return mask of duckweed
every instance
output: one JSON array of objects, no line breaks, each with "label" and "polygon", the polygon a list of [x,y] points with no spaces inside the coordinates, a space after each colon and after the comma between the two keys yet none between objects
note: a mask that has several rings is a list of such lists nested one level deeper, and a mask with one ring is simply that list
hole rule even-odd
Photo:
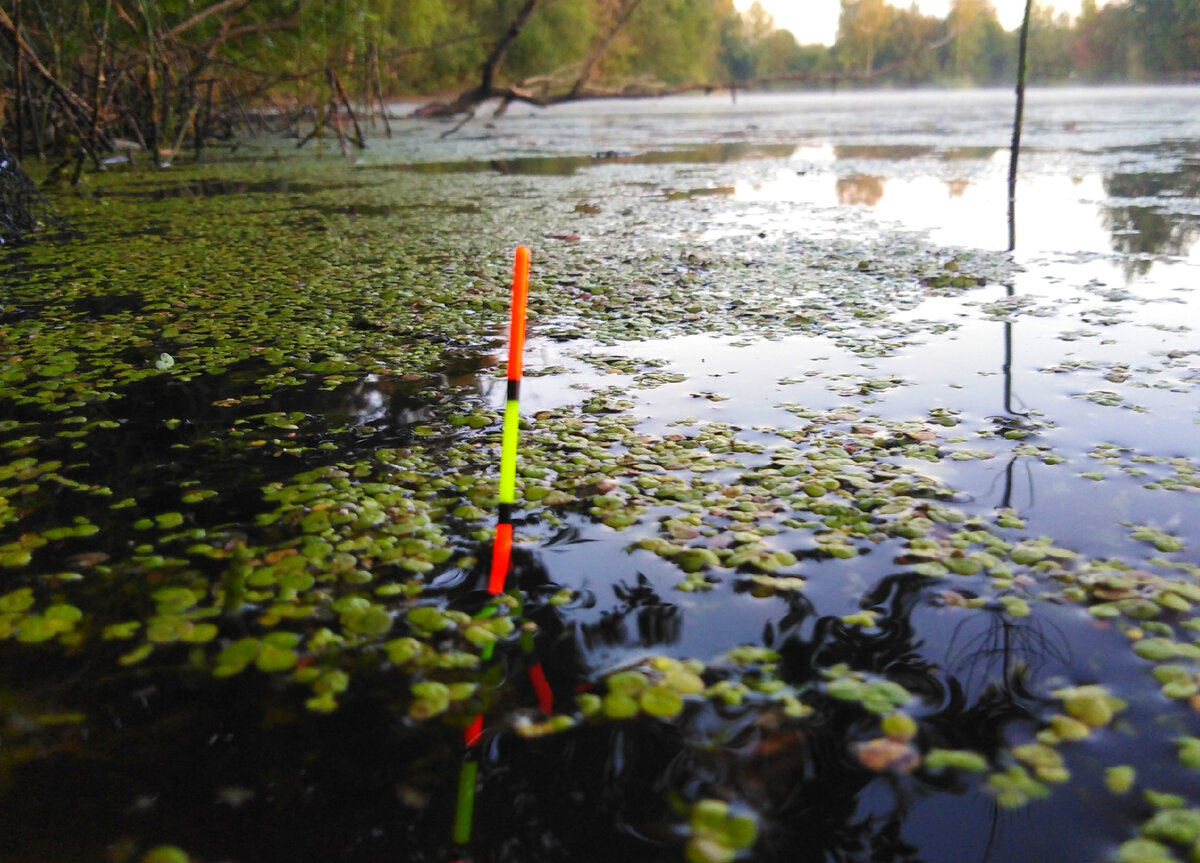
[{"label": "duckweed", "polygon": [[738,852],[753,845],[757,837],[757,825],[752,817],[731,812],[725,801],[710,798],[698,801],[693,805],[688,823],[689,835],[684,853],[689,863],[728,863],[734,859]]},{"label": "duckweed", "polygon": [[[993,673],[996,717],[1019,705],[1017,728],[943,716],[947,691],[969,710],[974,681],[913,634],[932,615],[952,627],[993,626],[1013,645],[1077,614],[1106,643],[1124,643],[1182,723],[1197,691],[1194,564],[1168,516],[1131,509],[1120,537],[1131,560],[1092,558],[1047,535],[1046,520],[1008,494],[985,502],[953,484],[1012,462],[1042,472],[1065,459],[1048,445],[1058,425],[1038,413],[999,420],[941,404],[894,410],[921,382],[887,371],[798,362],[779,386],[821,381],[811,403],[781,402],[774,423],[740,424],[738,389],[660,360],[616,355],[617,342],[710,332],[747,340],[810,336],[863,361],[896,356],[960,325],[908,315],[930,296],[975,302],[995,322],[1044,313],[1036,299],[985,302],[980,289],[1013,278],[1012,262],[1000,255],[938,252],[915,240],[802,242],[750,248],[741,240],[681,253],[682,233],[666,229],[631,244],[565,243],[540,251],[531,300],[533,338],[581,347],[527,373],[554,386],[576,362],[595,374],[566,406],[547,396],[523,419],[514,582],[486,613],[479,598],[495,519],[499,416],[492,399],[507,280],[498,247],[565,214],[528,218],[499,174],[493,207],[432,208],[414,197],[478,194],[478,183],[378,182],[380,171],[363,167],[373,180],[353,196],[389,195],[385,217],[350,218],[339,191],[287,196],[273,209],[259,196],[230,196],[223,219],[203,218],[196,201],[168,195],[137,209],[117,205],[113,195],[159,193],[176,179],[97,179],[99,193],[69,203],[89,232],[78,249],[32,248],[4,300],[0,371],[0,529],[0,635],[7,657],[50,657],[156,682],[184,670],[214,693],[267,693],[261,735],[286,734],[306,709],[331,727],[366,703],[393,722],[372,746],[401,726],[440,773],[462,753],[436,754],[475,715],[487,715],[491,759],[508,759],[513,732],[532,757],[604,739],[614,776],[646,736],[676,758],[672,772],[627,784],[689,789],[675,837],[692,863],[730,860],[754,846],[762,819],[778,830],[768,787],[779,778],[803,796],[820,752],[857,756],[844,771],[950,794],[982,788],[1007,808],[1047,797],[1080,769],[1071,748],[1113,726],[1127,702],[1099,683],[1042,690],[1038,668],[1017,663],[1027,678]],[[1104,444],[1087,455],[1105,489],[1125,479],[1151,492],[1196,490],[1194,461]],[[1195,800],[1180,795],[1178,807],[1152,814],[1117,854],[1123,860],[1187,855]],[[1126,390],[1149,372],[1108,362],[1069,368],[1107,381],[1078,387],[1081,408],[1141,409]],[[694,627],[745,610],[762,630],[761,642],[687,658]],[[561,715],[541,716],[522,681],[539,654],[547,657]],[[685,396],[694,421],[645,417],[648,397]],[[387,795],[420,812],[427,801],[390,774]],[[1133,788],[1132,767],[1102,765],[1114,794]],[[1181,767],[1196,768],[1195,737],[1174,741]],[[961,654],[989,658],[1001,648],[975,640]],[[37,739],[47,752],[69,752],[78,741]],[[607,609],[605,590],[643,576]],[[590,542],[603,551],[604,573],[580,552]],[[1133,542],[1170,557],[1134,559]],[[295,180],[287,164],[257,167]],[[1090,328],[1063,332],[1085,345]]]}]

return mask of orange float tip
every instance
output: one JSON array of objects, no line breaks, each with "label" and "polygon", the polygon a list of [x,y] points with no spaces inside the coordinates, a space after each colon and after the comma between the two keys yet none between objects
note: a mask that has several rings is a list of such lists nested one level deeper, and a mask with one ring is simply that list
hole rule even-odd
[{"label": "orange float tip", "polygon": [[522,378],[523,356],[527,310],[528,280],[530,261],[530,254],[527,247],[521,246],[516,251],[513,274],[508,367],[507,379],[511,381],[518,381]]}]

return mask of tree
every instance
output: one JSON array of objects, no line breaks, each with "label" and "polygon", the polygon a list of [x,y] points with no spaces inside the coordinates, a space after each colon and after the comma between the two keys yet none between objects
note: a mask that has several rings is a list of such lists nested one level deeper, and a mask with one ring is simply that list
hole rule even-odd
[{"label": "tree", "polygon": [[986,71],[990,65],[988,43],[994,40],[993,30],[1003,31],[996,18],[995,10],[989,0],[953,0],[947,23],[953,36],[950,54],[952,76],[958,80],[979,83],[987,80],[990,76]]},{"label": "tree", "polygon": [[736,13],[731,0],[649,0],[629,24],[625,37],[637,57],[642,74],[649,75],[662,82],[671,84],[720,78],[721,63],[719,42],[711,37],[720,31],[723,20]]},{"label": "tree", "polygon": [[1126,79],[1132,75],[1131,63],[1134,46],[1131,9],[1127,3],[1110,3],[1098,9],[1096,0],[1084,0],[1079,17],[1076,22],[1070,47],[1072,70],[1085,80],[1096,82]]},{"label": "tree", "polygon": [[935,81],[940,73],[937,54],[923,49],[944,35],[944,23],[932,16],[923,15],[914,2],[907,8],[894,10],[886,38],[881,45],[877,57],[877,62],[883,67],[908,59],[894,72],[894,79],[903,84],[913,85]]},{"label": "tree", "polygon": [[[253,114],[253,105],[271,102],[280,127],[296,130],[300,114],[321,121],[324,116],[391,95],[463,91],[440,108],[457,114],[490,99],[547,105],[571,99],[650,95],[735,86],[791,86],[818,81],[886,79],[912,85],[950,80],[979,84],[1008,82],[1013,75],[1014,37],[1000,26],[990,0],[954,0],[945,21],[921,14],[915,3],[897,9],[885,0],[842,0],[838,42],[832,51],[820,45],[799,46],[790,32],[778,30],[760,2],[740,15],[732,0],[0,0],[0,95],[0,119],[11,150],[98,155],[115,137],[141,142],[149,149],[175,149],[248,121],[267,122],[267,112]],[[1093,82],[1139,78],[1191,80],[1200,77],[1200,0],[1085,0],[1077,24],[1053,13],[1045,0],[1033,9],[1028,68],[1034,81],[1061,80],[1075,73]]]},{"label": "tree", "polygon": [[1036,82],[1053,82],[1066,80],[1072,71],[1071,60],[1072,29],[1069,16],[1065,13],[1055,14],[1054,7],[1034,2],[1031,13],[1028,53],[1028,75],[1030,80]]},{"label": "tree", "polygon": [[1140,64],[1151,78],[1178,77],[1188,79],[1200,78],[1200,0],[1130,0],[1135,36],[1138,42]]},{"label": "tree", "polygon": [[885,0],[842,0],[837,39],[838,56],[845,69],[857,68],[870,75],[875,67],[876,55],[885,38],[894,10]]},{"label": "tree", "polygon": [[790,31],[776,29],[773,17],[756,0],[741,16],[735,12],[727,15],[722,22],[722,48],[721,57],[728,80],[739,81],[783,75],[802,68],[802,60],[795,38]]}]

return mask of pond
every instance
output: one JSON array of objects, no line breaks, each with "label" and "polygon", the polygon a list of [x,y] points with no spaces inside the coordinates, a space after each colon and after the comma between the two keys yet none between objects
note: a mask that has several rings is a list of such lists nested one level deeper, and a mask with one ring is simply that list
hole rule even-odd
[{"label": "pond", "polygon": [[[675,861],[1184,861],[1200,859],[1200,343],[1200,89],[1033,90],[1017,186],[1017,251],[1007,253],[1006,179],[1013,94],[993,91],[738,95],[513,110],[461,128],[407,119],[346,158],[331,144],[252,136],[162,169],[114,165],[50,196],[77,233],[4,250],[0,270],[0,861]],[[485,591],[495,525],[511,262],[518,244],[533,249],[511,574],[499,602]]]}]

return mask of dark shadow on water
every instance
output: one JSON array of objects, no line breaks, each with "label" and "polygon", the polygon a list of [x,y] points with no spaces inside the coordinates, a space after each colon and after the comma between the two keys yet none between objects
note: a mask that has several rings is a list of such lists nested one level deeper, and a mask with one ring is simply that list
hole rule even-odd
[{"label": "dark shadow on water", "polygon": [[[489,677],[495,703],[480,747],[480,783],[468,859],[482,863],[607,863],[616,855],[630,863],[655,863],[681,857],[687,806],[701,799],[719,798],[758,817],[759,839],[750,859],[773,863],[949,863],[962,860],[958,825],[917,848],[905,834],[913,803],[933,795],[976,800],[979,780],[955,771],[872,771],[859,762],[856,746],[879,735],[879,715],[821,692],[826,670],[835,665],[903,685],[915,698],[906,709],[920,720],[919,746],[972,749],[993,759],[1002,748],[1026,737],[1054,706],[1037,695],[1030,676],[1063,674],[1063,656],[1041,639],[1021,636],[1029,625],[982,613],[984,627],[1003,624],[985,652],[965,665],[935,662],[916,616],[946,613],[930,604],[931,579],[901,573],[883,579],[862,597],[861,606],[879,612],[878,626],[867,630],[819,613],[804,596],[781,597],[789,612],[762,645],[779,650],[778,679],[806,695],[812,714],[793,718],[773,699],[751,694],[739,706],[692,699],[680,717],[585,723],[560,735],[525,740],[511,725],[535,703],[523,669],[530,660],[511,643],[496,652],[504,675]],[[449,843],[456,779],[464,752],[456,723],[414,723],[406,717],[407,677],[369,653],[355,664],[354,682],[337,712],[326,716],[305,711],[302,688],[249,671],[224,680],[187,667],[184,645],[137,669],[121,670],[103,649],[77,659],[46,652],[3,653],[0,693],[19,685],[23,701],[3,699],[8,760],[0,793],[0,862],[136,860],[157,843],[177,844],[202,861],[451,861],[464,853]],[[534,655],[544,665],[561,710],[570,711],[575,691],[596,685],[586,646],[571,620],[572,608],[544,603],[557,588],[536,555],[517,549],[510,583],[520,587],[537,630]],[[612,586],[611,604],[595,634],[643,654],[670,643],[671,606],[641,578]],[[482,604],[484,562],[446,599],[467,612]],[[705,679],[753,681],[768,670],[758,662],[740,667],[712,662]],[[38,726],[28,714],[68,707],[87,713],[85,722]],[[1071,833],[1107,836],[1110,824],[1073,820]],[[1020,849],[1004,846],[991,860],[1017,862]],[[237,620],[222,620],[221,627],[236,636]],[[988,831],[986,807],[974,831]]]},{"label": "dark shadow on water", "polygon": [[587,168],[607,164],[641,164],[721,163],[747,160],[790,157],[795,148],[791,145],[723,143],[681,149],[639,152],[607,151],[585,156],[536,156],[499,159],[428,162],[381,166],[379,170],[400,171],[422,174],[495,173],[521,175],[567,176]]},{"label": "dark shadow on water", "polygon": [[[447,355],[446,368],[452,374],[406,380],[397,377],[372,375],[330,386],[321,376],[312,376],[298,385],[278,387],[263,398],[260,377],[274,370],[267,362],[244,362],[219,375],[202,375],[186,381],[170,375],[152,377],[123,388],[121,397],[93,403],[86,408],[87,436],[81,440],[47,437],[38,445],[41,459],[60,458],[71,481],[112,490],[106,495],[70,494],[70,512],[102,527],[108,552],[121,558],[140,537],[129,527],[136,519],[184,509],[190,522],[216,531],[232,525],[251,525],[264,508],[262,487],[331,462],[334,448],[337,461],[368,456],[380,447],[403,447],[417,443],[434,450],[471,431],[446,422],[451,413],[479,409],[486,400],[480,371],[492,361],[490,355]],[[68,492],[49,486],[23,496],[23,530],[39,531],[61,523]],[[52,552],[68,556],[81,550],[71,545],[44,549],[37,563],[45,572],[64,565]],[[180,501],[189,488],[216,492],[212,497],[185,506]],[[127,498],[137,502],[134,508],[114,511],[110,505]]]},{"label": "dark shadow on water", "polygon": [[109,316],[139,312],[143,309],[145,302],[143,294],[139,292],[131,292],[123,294],[96,294],[80,297],[72,302],[67,308],[71,312],[78,314],[84,320],[95,320]]},{"label": "dark shadow on water", "polygon": [[940,160],[990,160],[1000,148],[980,146],[964,146],[944,149],[926,145],[905,145],[901,144],[883,145],[871,144],[863,145],[843,144],[834,147],[834,154],[836,159],[870,159],[903,161],[933,156]]},{"label": "dark shadow on water", "polygon": [[876,159],[899,160],[913,159],[934,154],[935,150],[934,146],[908,145],[838,145],[834,147],[835,159]]},{"label": "dark shadow on water", "polygon": [[267,180],[241,180],[214,178],[199,178],[180,181],[148,183],[143,187],[133,186],[125,190],[105,193],[114,196],[160,201],[181,198],[209,198],[250,195],[300,195],[309,196],[346,188],[344,182],[324,184],[281,177]]},{"label": "dark shadow on water", "polygon": [[365,204],[361,203],[327,206],[315,206],[308,209],[326,215],[339,215],[354,219],[365,217],[385,217],[407,212],[416,213],[439,213],[451,215],[480,215],[484,210],[479,202],[446,201],[442,200],[407,204]]}]

